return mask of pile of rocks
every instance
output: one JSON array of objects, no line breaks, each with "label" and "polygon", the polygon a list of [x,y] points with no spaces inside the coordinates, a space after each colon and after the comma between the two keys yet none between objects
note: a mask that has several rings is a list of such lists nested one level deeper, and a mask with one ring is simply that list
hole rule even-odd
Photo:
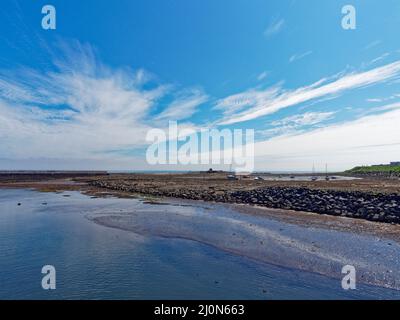
[{"label": "pile of rocks", "polygon": [[235,202],[234,198],[232,198],[228,192],[215,189],[211,187],[207,190],[201,189],[192,189],[182,186],[160,188],[159,184],[157,183],[152,184],[151,182],[143,183],[139,183],[108,180],[95,180],[87,182],[92,186],[109,189],[117,191],[142,194],[163,197],[169,197],[193,200],[199,200],[221,202]]},{"label": "pile of rocks", "polygon": [[310,212],[339,216],[343,216],[390,223],[400,223],[400,195],[396,194],[375,194],[356,191],[341,191],[313,189],[298,187],[267,187],[251,190],[239,191],[217,190],[211,188],[207,190],[201,189],[191,189],[177,186],[172,188],[158,188],[151,184],[136,183],[119,181],[96,180],[89,183],[93,186],[126,192],[146,194],[156,196],[171,197],[194,200],[199,200],[220,202],[249,204],[267,207]]},{"label": "pile of rocks", "polygon": [[273,187],[248,191],[241,191],[235,192],[231,195],[240,202],[275,208],[287,209],[333,215],[338,215],[375,221],[394,223],[400,223],[400,196],[396,194],[374,194],[355,191],[343,191],[319,190],[304,188],[286,188]]}]

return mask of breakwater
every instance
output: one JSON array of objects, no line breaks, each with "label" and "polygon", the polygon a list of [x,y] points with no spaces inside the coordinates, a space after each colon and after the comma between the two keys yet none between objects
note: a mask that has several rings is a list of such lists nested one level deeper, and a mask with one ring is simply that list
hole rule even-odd
[{"label": "breakwater", "polygon": [[156,188],[138,183],[127,183],[115,181],[99,180],[89,182],[92,186],[119,191],[144,194],[155,196],[219,202],[230,203],[237,203],[262,206],[266,207],[309,212],[363,219],[373,221],[400,224],[400,196],[397,194],[390,194],[372,193],[357,191],[347,191],[325,190],[313,189],[301,187],[264,187],[251,190],[236,191],[224,190],[216,190],[212,189],[204,190],[174,187],[167,189]]},{"label": "breakwater", "polygon": [[343,191],[319,190],[304,188],[266,188],[257,190],[233,192],[232,197],[238,200],[242,203],[246,203],[269,207],[302,211],[339,216],[344,216],[354,218],[359,218],[374,221],[393,223],[400,223],[400,196],[396,194],[373,194],[355,191]]}]

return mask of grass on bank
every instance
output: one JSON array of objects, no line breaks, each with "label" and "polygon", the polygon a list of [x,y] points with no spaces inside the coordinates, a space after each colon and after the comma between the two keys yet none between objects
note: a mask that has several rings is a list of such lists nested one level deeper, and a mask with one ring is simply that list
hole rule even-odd
[{"label": "grass on bank", "polygon": [[371,166],[358,166],[345,172],[355,174],[378,173],[400,173],[400,164],[399,166],[395,165],[373,165]]}]

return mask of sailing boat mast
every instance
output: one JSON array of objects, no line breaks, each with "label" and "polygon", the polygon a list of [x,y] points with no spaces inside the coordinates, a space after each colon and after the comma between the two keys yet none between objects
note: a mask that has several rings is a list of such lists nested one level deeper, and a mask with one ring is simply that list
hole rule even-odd
[{"label": "sailing boat mast", "polygon": [[330,179],[328,175],[328,168],[326,163],[325,168],[325,174],[326,172],[325,180],[327,181],[331,180]]},{"label": "sailing boat mast", "polygon": [[312,173],[312,178],[311,179],[312,181],[316,181],[317,179],[316,175],[315,174],[315,166],[313,162]]}]

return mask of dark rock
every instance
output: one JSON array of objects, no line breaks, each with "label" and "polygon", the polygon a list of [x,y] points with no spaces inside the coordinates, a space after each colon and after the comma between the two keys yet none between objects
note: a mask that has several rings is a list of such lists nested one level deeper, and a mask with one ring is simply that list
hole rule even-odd
[{"label": "dark rock", "polygon": [[124,185],[125,182],[103,181],[92,181],[90,184],[97,187],[120,190],[157,196],[162,196],[198,200],[256,205],[273,208],[288,209],[298,211],[302,211],[341,216],[391,223],[400,224],[400,195],[396,194],[376,194],[357,191],[340,191],[311,189],[303,187],[269,187],[246,191],[233,191],[235,192],[216,190],[209,191],[193,190],[181,190],[178,188],[171,191],[167,191],[137,184]]}]

